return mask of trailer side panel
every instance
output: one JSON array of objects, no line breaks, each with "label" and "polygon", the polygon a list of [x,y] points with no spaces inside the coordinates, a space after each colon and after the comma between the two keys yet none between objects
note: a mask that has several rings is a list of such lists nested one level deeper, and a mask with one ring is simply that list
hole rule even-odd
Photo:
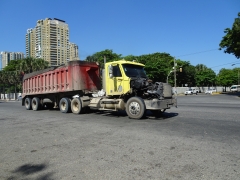
[{"label": "trailer side panel", "polygon": [[99,72],[99,68],[97,64],[88,62],[78,61],[70,61],[67,66],[62,66],[55,68],[48,68],[50,69],[35,72],[25,75],[23,79],[23,97],[27,95],[45,94],[52,93],[65,92],[83,90],[92,91],[99,90],[101,86],[100,81]]}]

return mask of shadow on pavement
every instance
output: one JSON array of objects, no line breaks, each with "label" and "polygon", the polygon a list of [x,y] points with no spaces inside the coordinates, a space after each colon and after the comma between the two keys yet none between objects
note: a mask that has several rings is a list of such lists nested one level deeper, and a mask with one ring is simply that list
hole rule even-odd
[{"label": "shadow on pavement", "polygon": [[[43,171],[47,169],[47,165],[43,163],[41,164],[25,164],[17,168],[13,171],[12,172],[13,175],[12,176],[7,178],[7,180],[11,180],[26,179],[46,180],[53,180],[53,177],[52,177],[54,173],[44,173]],[[42,174],[37,175],[35,174],[40,173]]]},{"label": "shadow on pavement", "polygon": [[[167,112],[167,111],[163,113],[156,116],[152,113],[150,112],[152,111],[147,111],[145,114],[145,115],[142,119],[160,120],[164,120],[167,119],[174,117],[178,115],[178,113]],[[126,117],[127,115],[128,114],[124,111],[118,111],[114,112],[110,111],[101,111],[95,110],[91,112],[97,114],[104,116],[119,118],[120,117]]]},{"label": "shadow on pavement", "polygon": [[229,95],[233,96],[237,96],[240,97],[240,92],[222,92],[221,94]]}]

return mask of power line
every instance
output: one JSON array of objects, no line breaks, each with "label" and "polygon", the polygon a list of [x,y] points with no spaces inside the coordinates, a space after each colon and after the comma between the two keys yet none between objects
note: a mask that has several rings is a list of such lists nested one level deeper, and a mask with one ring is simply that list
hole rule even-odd
[{"label": "power line", "polygon": [[193,53],[189,54],[188,54],[177,56],[175,57],[180,57],[192,55],[197,54],[208,52],[217,50],[219,49],[210,49],[212,50],[207,50]]},{"label": "power line", "polygon": [[224,64],[211,67],[209,68],[213,68],[222,66],[235,63],[240,62],[240,61],[235,61],[233,62]]},{"label": "power line", "polygon": [[[211,50],[207,50],[193,53],[183,55],[177,56],[175,57],[180,57],[192,55],[197,54],[199,54],[212,51],[218,50],[220,49],[209,49]],[[235,63],[239,62],[240,61],[235,61],[233,62],[224,64],[211,67],[209,68],[213,68],[222,66]]]}]

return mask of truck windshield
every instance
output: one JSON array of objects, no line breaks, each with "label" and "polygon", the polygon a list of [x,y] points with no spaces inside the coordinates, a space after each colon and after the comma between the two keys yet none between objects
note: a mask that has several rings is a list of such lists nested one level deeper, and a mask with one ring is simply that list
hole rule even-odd
[{"label": "truck windshield", "polygon": [[130,64],[124,64],[122,65],[125,73],[128,77],[136,77],[147,78],[146,71],[145,73],[144,67],[136,65]]}]

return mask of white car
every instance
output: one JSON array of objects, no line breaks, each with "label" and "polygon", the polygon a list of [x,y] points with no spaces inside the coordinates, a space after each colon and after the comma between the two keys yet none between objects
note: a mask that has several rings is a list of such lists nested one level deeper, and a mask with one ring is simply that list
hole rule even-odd
[{"label": "white car", "polygon": [[18,96],[17,101],[18,101],[22,100],[22,96],[20,96],[22,95]]},{"label": "white car", "polygon": [[207,90],[206,89],[205,94],[211,94],[217,91],[216,90],[215,88],[211,88]]},{"label": "white car", "polygon": [[195,89],[189,88],[190,89],[186,90],[184,94],[187,95],[191,95],[196,94],[196,96],[199,92],[199,91]]}]

